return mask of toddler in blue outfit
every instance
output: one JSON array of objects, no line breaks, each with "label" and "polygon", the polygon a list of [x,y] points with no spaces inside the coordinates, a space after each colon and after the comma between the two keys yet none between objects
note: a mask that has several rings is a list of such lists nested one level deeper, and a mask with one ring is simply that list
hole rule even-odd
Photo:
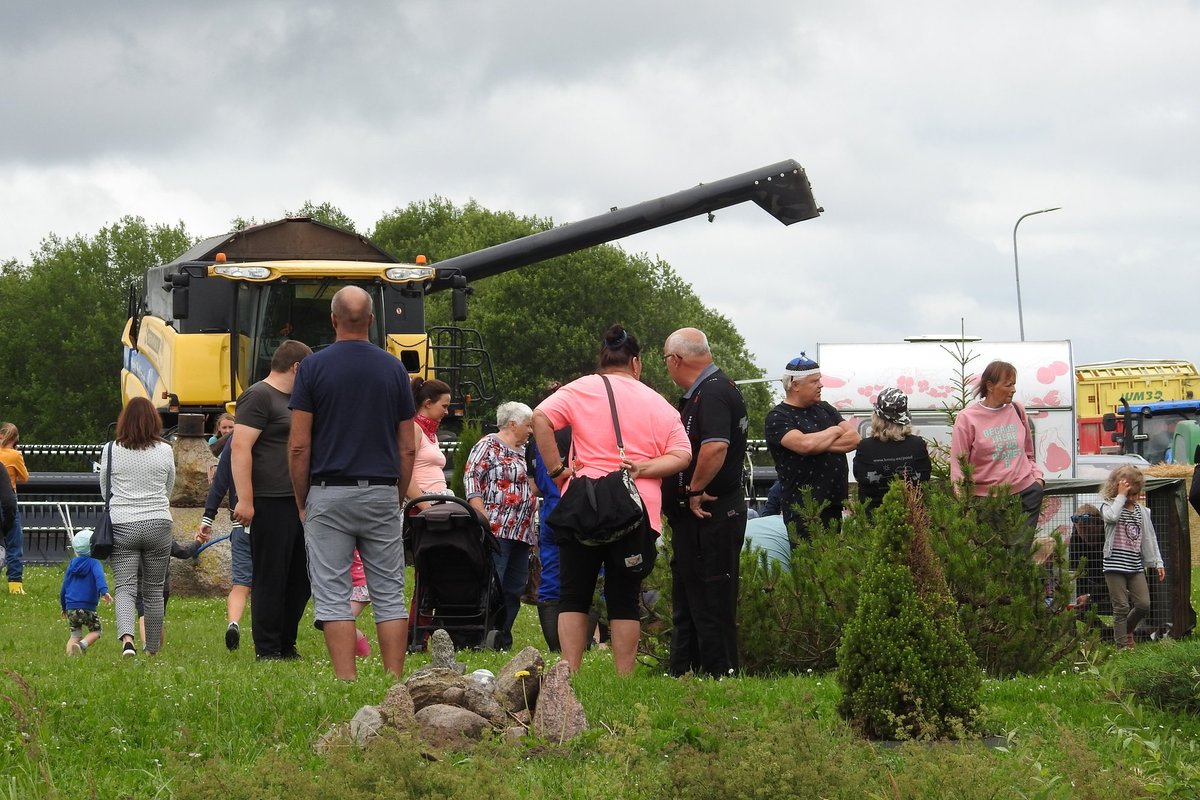
[{"label": "toddler in blue outfit", "polygon": [[113,600],[109,592],[102,566],[98,560],[90,556],[92,529],[83,529],[73,536],[72,546],[76,554],[67,567],[60,593],[60,604],[63,615],[68,621],[72,629],[66,647],[67,655],[80,655],[99,639],[101,634],[101,624],[96,609],[101,598],[111,604]]}]

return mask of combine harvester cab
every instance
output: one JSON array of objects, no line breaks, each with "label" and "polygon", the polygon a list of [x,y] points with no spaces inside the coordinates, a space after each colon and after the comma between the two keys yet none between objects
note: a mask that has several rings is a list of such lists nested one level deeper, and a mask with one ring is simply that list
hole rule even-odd
[{"label": "combine harvester cab", "polygon": [[399,358],[411,373],[442,379],[452,387],[452,414],[461,415],[468,401],[489,401],[495,392],[490,362],[477,331],[456,326],[425,330],[424,299],[431,292],[451,290],[454,322],[465,321],[469,282],[749,201],[758,205],[785,226],[820,215],[803,168],[789,160],[624,208],[430,265],[401,263],[363,237],[307,218],[286,219],[207,239],[168,264],[148,270],[141,286],[132,285],[123,340],[122,401],[145,395],[157,406],[168,429],[184,414],[212,415],[226,410],[245,388],[267,375],[272,350],[285,338],[297,339],[317,349],[334,341],[329,319],[329,299],[344,285],[359,285],[374,297],[376,323],[370,339]]}]

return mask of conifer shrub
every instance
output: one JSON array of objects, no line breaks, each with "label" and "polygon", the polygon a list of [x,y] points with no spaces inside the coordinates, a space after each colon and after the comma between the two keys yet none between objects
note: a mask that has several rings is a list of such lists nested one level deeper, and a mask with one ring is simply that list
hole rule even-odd
[{"label": "conifer shrub", "polygon": [[1028,527],[1018,496],[996,491],[986,497],[974,497],[969,479],[956,496],[947,483],[929,484],[924,496],[931,523],[932,546],[940,557],[964,635],[985,671],[995,677],[1042,673],[1058,665],[1077,651],[1090,634],[1080,623],[1068,607],[1072,577],[1066,564],[1065,549],[1060,542],[1047,565],[1036,564],[1032,557],[1036,532]]},{"label": "conifer shrub", "polygon": [[482,425],[478,420],[468,419],[464,423],[455,448],[453,458],[454,468],[449,488],[459,498],[465,497],[464,477],[466,469],[466,463],[471,450],[482,436]]},{"label": "conifer shrub", "polygon": [[843,692],[837,710],[852,727],[868,738],[903,740],[961,739],[976,734],[981,676],[976,660],[962,633],[939,560],[930,544],[930,521],[918,487],[896,481],[873,516],[874,548],[863,576],[854,614],[847,624],[837,656],[837,678]]},{"label": "conifer shrub", "polygon": [[748,674],[796,673],[833,670],[843,628],[854,612],[861,576],[871,545],[871,530],[859,508],[840,526],[822,526],[813,514],[808,526],[811,536],[795,540],[789,571],[768,559],[763,551],[742,551],[738,613],[738,640],[741,669]]}]

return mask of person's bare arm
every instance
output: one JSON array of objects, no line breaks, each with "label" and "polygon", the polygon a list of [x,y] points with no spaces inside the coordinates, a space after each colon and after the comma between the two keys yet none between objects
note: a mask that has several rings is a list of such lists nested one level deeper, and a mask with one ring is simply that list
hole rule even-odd
[{"label": "person's bare arm", "polygon": [[404,499],[405,487],[409,487],[412,482],[416,451],[416,424],[411,420],[404,420],[397,427],[397,440],[400,462],[400,474],[398,484],[400,488],[401,503]]},{"label": "person's bare arm", "polygon": [[297,506],[302,518],[305,512],[307,497],[310,487],[311,452],[313,417],[310,411],[292,410],[288,457],[289,472]]},{"label": "person's bare arm", "polygon": [[710,518],[712,513],[702,510],[702,504],[716,500],[715,496],[708,494],[705,489],[724,464],[729,447],[728,442],[710,441],[701,444],[696,459],[696,464],[688,487],[690,493],[701,492],[701,494],[690,496],[686,499],[693,516],[700,518]]},{"label": "person's bare arm", "polygon": [[[550,473],[557,469],[561,462],[557,459],[558,449],[553,427],[547,415],[539,410],[535,410],[532,419],[533,435],[538,451],[542,454],[543,462]],[[567,464],[564,470],[558,474],[552,476],[552,480],[560,487],[573,473],[571,465]]]},{"label": "person's bare arm", "polygon": [[827,452],[838,453],[846,453],[853,452],[861,442],[861,436],[858,431],[855,421],[851,418],[840,423],[836,428],[839,432],[837,439],[833,442]]},{"label": "person's bare arm", "polygon": [[660,478],[680,472],[687,467],[691,459],[691,452],[686,450],[671,451],[651,459],[636,462],[626,459],[621,462],[621,467],[629,471],[631,478]]},{"label": "person's bare arm", "polygon": [[233,511],[233,518],[246,528],[251,525],[254,514],[254,490],[252,482],[252,451],[255,443],[261,434],[261,430],[248,426],[235,423],[235,431],[238,435],[232,440],[231,465],[234,483],[238,501]]}]

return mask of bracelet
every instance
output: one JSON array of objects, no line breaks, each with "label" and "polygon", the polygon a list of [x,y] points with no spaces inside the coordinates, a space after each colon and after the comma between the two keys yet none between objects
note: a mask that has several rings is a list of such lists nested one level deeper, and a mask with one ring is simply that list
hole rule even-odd
[{"label": "bracelet", "polygon": [[560,462],[560,464],[557,468],[553,470],[548,472],[548,476],[552,479],[557,477],[563,473],[566,469],[566,465],[565,462]]},{"label": "bracelet", "polygon": [[705,494],[705,490],[693,491],[689,490],[686,495],[688,498],[701,496]]}]

